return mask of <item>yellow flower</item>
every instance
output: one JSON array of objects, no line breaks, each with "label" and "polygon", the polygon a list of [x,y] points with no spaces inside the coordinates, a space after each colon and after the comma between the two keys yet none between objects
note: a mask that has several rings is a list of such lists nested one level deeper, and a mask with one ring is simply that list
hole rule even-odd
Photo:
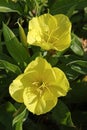
[{"label": "yellow flower", "polygon": [[39,46],[43,49],[48,50],[52,49],[54,50],[61,51],[69,47],[70,46],[71,38],[71,23],[68,18],[68,17],[62,14],[55,15],[53,16],[50,14],[45,14],[38,17],[34,17],[31,21],[30,19],[29,26],[29,31],[27,37],[27,41],[30,45],[34,45]]},{"label": "yellow flower", "polygon": [[11,84],[9,88],[9,92],[13,99],[20,103],[24,103],[28,110],[32,112],[33,113],[38,115],[43,114],[51,110],[57,103],[58,97],[66,95],[70,87],[69,88],[69,83],[64,73],[59,69],[55,67],[52,67],[44,58],[38,57],[28,65],[23,74],[19,75]]}]

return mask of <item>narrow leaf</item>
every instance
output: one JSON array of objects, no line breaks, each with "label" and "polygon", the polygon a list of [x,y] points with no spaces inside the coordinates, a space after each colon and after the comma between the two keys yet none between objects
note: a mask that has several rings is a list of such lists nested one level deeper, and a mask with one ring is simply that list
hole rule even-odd
[{"label": "narrow leaf", "polygon": [[22,111],[24,112],[22,112],[16,116],[13,120],[13,125],[17,124],[16,123],[21,121],[23,124],[23,122],[25,118],[26,113],[26,111],[27,113],[26,108]]},{"label": "narrow leaf", "polygon": [[4,69],[10,71],[14,73],[19,74],[21,73],[21,71],[19,67],[13,64],[9,63],[9,62],[4,60],[0,60],[0,69],[2,67]]},{"label": "narrow leaf", "polygon": [[58,103],[54,109],[53,108],[52,115],[52,119],[58,123],[59,124],[69,126],[74,127],[74,125],[71,118],[71,114],[67,107],[62,101],[58,101]]},{"label": "narrow leaf", "polygon": [[[49,4],[52,6],[49,6],[50,10],[51,15],[52,14],[56,14],[61,13],[67,14],[71,7],[72,8],[74,6],[76,6],[76,9],[84,9],[82,8],[86,7],[87,3],[87,0],[72,0],[74,1],[68,0],[54,0],[56,1],[52,4]],[[51,3],[50,0],[49,1],[49,3]]]},{"label": "narrow leaf", "polygon": [[10,54],[15,60],[18,64],[18,66],[19,64],[21,68],[25,68],[25,67],[29,61],[29,56],[28,52],[25,48],[18,40],[15,35],[10,29],[11,28],[7,27],[4,23],[3,26],[3,31],[4,37],[6,44],[6,48],[7,46],[8,51]]},{"label": "narrow leaf", "polygon": [[20,12],[16,10],[14,10],[10,8],[2,6],[0,8],[0,12],[6,13],[7,12],[16,12],[20,14]]},{"label": "narrow leaf", "polygon": [[72,34],[72,40],[70,48],[71,48],[74,53],[80,56],[83,56],[84,54],[84,50],[83,50],[81,42],[79,38],[74,34]]},{"label": "narrow leaf", "polygon": [[21,15],[22,11],[20,4],[18,3],[19,2],[15,3],[10,0],[6,1],[7,0],[1,0],[0,3],[0,12],[6,12],[4,13],[11,12],[16,12]]},{"label": "narrow leaf", "polygon": [[12,124],[13,114],[16,110],[14,106],[9,102],[4,103],[6,104],[0,105],[0,123],[4,124],[2,125],[5,126],[6,130],[12,130]]}]

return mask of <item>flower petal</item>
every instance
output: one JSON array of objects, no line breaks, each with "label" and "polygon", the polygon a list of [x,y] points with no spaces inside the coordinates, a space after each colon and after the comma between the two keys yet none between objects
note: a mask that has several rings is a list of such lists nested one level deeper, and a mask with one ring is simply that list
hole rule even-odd
[{"label": "flower petal", "polygon": [[29,25],[29,31],[27,37],[27,42],[32,45],[40,46],[43,49],[48,50],[52,49],[61,51],[69,47],[70,46],[71,38],[71,24],[67,16],[66,16],[62,14],[55,15],[53,16],[49,14],[44,14],[38,17],[32,18],[34,19],[30,20]]},{"label": "flower petal", "polygon": [[44,83],[45,82],[46,84],[50,84],[56,81],[56,76],[54,70],[51,68],[47,69],[45,69],[43,75],[44,75],[42,79]]},{"label": "flower petal", "polygon": [[46,108],[44,109],[44,113],[48,112],[54,108],[56,106],[58,99],[57,97],[52,94],[54,93],[51,93],[51,90],[50,92],[48,88],[47,91],[46,89],[43,95],[43,99],[44,99],[46,104]]},{"label": "flower petal", "polygon": [[46,92],[46,93],[41,96],[36,93],[36,91],[32,90],[30,89],[32,88],[25,88],[23,95],[24,101],[24,103],[29,111],[30,111],[34,114],[38,115],[43,114],[49,111],[55,106],[57,102],[57,98],[56,98],[53,96],[47,91]]},{"label": "flower petal", "polygon": [[67,16],[66,16],[62,14],[58,14],[60,15],[56,15],[54,16],[57,21],[57,27],[54,31],[52,35],[54,35],[52,36],[56,38],[55,39],[53,43],[56,48],[56,49],[60,51],[65,49],[69,47],[70,46],[71,38],[71,32],[70,34],[71,30],[71,24]]},{"label": "flower petal", "polygon": [[22,103],[23,101],[23,95],[24,87],[21,81],[21,79],[23,76],[23,74],[19,75],[15,80],[14,79],[10,86],[9,88],[9,92],[12,98],[18,102]]},{"label": "flower petal", "polygon": [[21,80],[21,81],[23,85],[23,86],[27,87],[31,87],[31,84],[34,82],[40,82],[38,81],[42,78],[41,77],[38,73],[39,72],[35,70],[31,70],[28,72],[24,73],[24,75],[22,79]]},{"label": "flower petal", "polygon": [[54,83],[49,85],[50,92],[51,90],[53,92],[56,97],[57,94],[58,97],[63,96],[65,96],[69,90],[70,88],[69,83],[63,71],[55,67],[53,69],[55,73],[56,77],[56,82],[54,82]]},{"label": "flower petal", "polygon": [[69,83],[63,71],[55,67],[51,68],[53,69],[46,69],[43,74],[44,76],[43,75],[43,80],[47,86],[50,92],[53,93],[54,96],[56,97],[65,96],[69,89]]},{"label": "flower petal", "polygon": [[[45,101],[41,100],[41,98],[39,98],[38,92],[34,90],[36,89],[34,87],[32,88],[26,88],[24,91],[23,96],[24,100],[24,104],[25,104],[28,110],[35,114],[40,115],[38,114],[43,113],[43,109],[45,106]],[[37,108],[38,108],[38,109],[37,110]]]},{"label": "flower petal", "polygon": [[25,73],[31,70],[32,70],[36,69],[34,70],[38,71],[38,73],[42,75],[44,70],[48,68],[49,70],[51,67],[51,66],[46,60],[41,57],[38,57],[28,65],[24,72]]},{"label": "flower petal", "polygon": [[[48,14],[43,14],[45,15],[42,15],[38,17],[36,17],[31,20],[30,19],[29,26],[29,31],[27,37],[27,41],[30,45],[31,44],[39,46],[41,46],[39,45],[43,46],[44,49],[47,48],[49,49],[49,45],[44,43],[47,41],[49,33],[53,30],[56,25],[56,20],[55,19],[52,15]],[[54,22],[55,24],[53,24]]]},{"label": "flower petal", "polygon": [[33,113],[38,115],[43,114],[50,111],[57,103],[57,98],[61,96],[65,96],[67,93],[70,87],[69,88],[69,83],[63,71],[55,67],[52,68],[52,67],[46,60],[41,57],[37,57],[36,59],[29,64],[25,70],[24,74],[19,75],[11,84],[9,88],[9,92],[10,94],[16,101],[22,103],[23,101],[28,110],[32,112]]}]

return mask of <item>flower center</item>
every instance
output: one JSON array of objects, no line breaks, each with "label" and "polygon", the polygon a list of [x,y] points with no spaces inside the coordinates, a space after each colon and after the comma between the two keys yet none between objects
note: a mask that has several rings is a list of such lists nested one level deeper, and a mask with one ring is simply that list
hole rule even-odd
[{"label": "flower center", "polygon": [[39,94],[41,97],[42,93],[44,93],[45,87],[46,89],[46,84],[45,83],[41,81],[42,82],[38,81],[40,82],[36,81],[38,82],[33,82],[33,86],[34,85],[37,87],[36,90]]}]

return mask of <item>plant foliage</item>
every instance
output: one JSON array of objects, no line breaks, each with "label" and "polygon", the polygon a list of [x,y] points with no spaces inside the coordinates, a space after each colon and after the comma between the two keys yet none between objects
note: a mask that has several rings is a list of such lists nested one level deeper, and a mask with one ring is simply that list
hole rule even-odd
[{"label": "plant foliage", "polygon": [[[87,36],[87,0],[72,0],[74,1],[68,0],[28,0],[0,0],[0,130],[36,130],[34,129],[43,130],[49,130],[47,129],[56,130],[87,130],[87,40],[86,42]],[[42,55],[47,61],[54,67],[59,67],[66,75],[69,81],[71,89],[65,97],[60,97],[58,102],[56,106],[49,112],[45,114],[37,116],[28,111],[24,105],[16,102],[10,97],[9,92],[9,86],[14,79],[19,75],[24,72],[24,70],[29,63],[38,56]],[[23,34],[26,36],[28,32],[28,23],[34,16],[39,16],[48,12],[53,15],[60,14],[64,14],[68,16],[72,24],[72,38],[70,47],[64,51],[52,51],[48,52],[43,50],[39,47],[31,46],[25,46],[23,39],[21,39],[22,34],[20,32],[20,27],[24,30]]]}]

